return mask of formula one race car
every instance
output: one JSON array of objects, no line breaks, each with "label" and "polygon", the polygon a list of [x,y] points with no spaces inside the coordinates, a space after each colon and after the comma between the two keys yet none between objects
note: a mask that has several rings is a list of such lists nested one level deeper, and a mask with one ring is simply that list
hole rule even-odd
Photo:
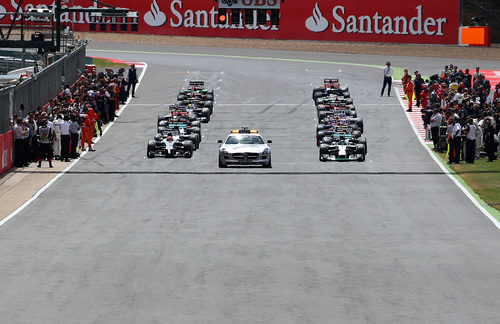
[{"label": "formula one race car", "polygon": [[322,87],[316,88],[313,91],[312,99],[316,102],[317,99],[321,97],[325,97],[330,95],[334,95],[341,96],[345,98],[350,98],[349,88],[347,86],[343,87],[340,84],[339,79],[328,78],[324,80],[324,84]]},{"label": "formula one race car", "polygon": [[345,138],[343,135],[338,138],[331,138],[331,141],[321,144],[320,147],[319,160],[323,162],[328,161],[358,161],[360,162],[365,161],[366,149],[366,141],[362,139]]},{"label": "formula one race car", "polygon": [[157,156],[166,157],[180,157],[191,158],[193,154],[194,147],[193,142],[183,135],[179,135],[167,134],[167,136],[161,134],[157,134],[153,140],[148,141],[147,152],[147,158],[153,158]]},{"label": "formula one race car", "polygon": [[177,102],[176,109],[180,111],[184,111],[195,116],[199,120],[202,122],[207,123],[210,121],[212,112],[213,103],[207,104],[206,102],[202,102],[187,100],[181,102]]},{"label": "formula one race car", "polygon": [[318,105],[316,106],[318,115],[318,117],[321,112],[327,112],[331,111],[345,114],[346,115],[352,117],[357,117],[356,107],[352,104],[346,105],[345,103],[341,102],[326,102],[328,103]]},{"label": "formula one race car", "polygon": [[364,130],[363,118],[355,118],[351,117],[341,114],[326,113],[322,113],[318,122],[318,130],[322,124],[326,126],[322,128],[326,128],[330,125],[339,126],[351,126],[355,130],[359,130],[362,134]]},{"label": "formula one race car", "polygon": [[185,98],[192,97],[200,97],[208,101],[213,101],[214,99],[214,94],[213,90],[209,90],[205,88],[204,87],[204,81],[190,81],[189,83],[189,87],[186,89],[179,91],[178,99],[176,100],[184,100]]},{"label": "formula one race car", "polygon": [[319,146],[330,138],[330,139],[334,138],[338,138],[342,137],[352,139],[356,139],[361,137],[361,131],[353,129],[354,128],[350,126],[340,125],[326,125],[326,127],[322,128],[318,124],[316,137],[317,139],[317,146]]},{"label": "formula one race car", "polygon": [[198,127],[194,127],[188,124],[178,123],[170,123],[167,121],[162,121],[159,125],[157,130],[158,134],[162,134],[165,137],[169,135],[171,136],[178,137],[182,136],[187,139],[193,142],[193,150],[196,151],[199,147],[201,140],[201,129]]},{"label": "formula one race car", "polygon": [[257,130],[251,130],[245,127],[245,128],[233,130],[230,135],[229,134],[225,140],[219,140],[220,145],[219,150],[219,167],[224,168],[230,165],[261,165],[266,168],[272,168],[271,155],[271,148],[265,143],[271,143],[273,142],[269,140],[266,142],[264,140]]},{"label": "formula one race car", "polygon": [[353,99],[349,97],[349,98],[332,94],[332,95],[325,96],[316,98],[315,101],[316,106],[321,105],[326,105],[330,103],[344,103],[347,105],[352,105],[353,103]]}]

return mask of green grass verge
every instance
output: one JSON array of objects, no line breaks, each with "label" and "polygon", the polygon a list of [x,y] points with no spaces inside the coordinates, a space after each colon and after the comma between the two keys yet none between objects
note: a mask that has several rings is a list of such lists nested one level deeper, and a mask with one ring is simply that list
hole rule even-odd
[{"label": "green grass verge", "polygon": [[120,63],[114,63],[110,60],[101,58],[91,58],[91,63],[86,63],[88,64],[92,64],[96,65],[97,68],[108,68],[121,67],[128,68],[129,66],[128,64]]},{"label": "green grass verge", "polygon": [[476,160],[474,164],[447,164],[446,155],[443,153],[434,153],[448,170],[478,201],[488,212],[500,222],[500,159],[493,162],[487,162],[487,158],[483,158]]}]

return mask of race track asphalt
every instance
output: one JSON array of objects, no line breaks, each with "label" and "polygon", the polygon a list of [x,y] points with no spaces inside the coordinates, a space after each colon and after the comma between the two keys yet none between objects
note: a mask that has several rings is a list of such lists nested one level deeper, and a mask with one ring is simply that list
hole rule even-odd
[{"label": "race track asphalt", "polygon": [[[165,55],[160,52],[197,53],[362,63],[380,65],[390,58],[395,66],[404,66],[408,58],[260,50],[143,46],[139,49],[149,53],[128,53],[130,45],[91,44],[88,55],[148,62],[147,71],[133,101],[96,147],[97,151],[83,157],[69,173],[61,177],[36,200],[0,228],[0,317],[2,323],[493,323],[500,321],[500,290],[498,286],[500,232],[442,172],[416,138],[396,97],[380,99],[381,70],[373,67],[277,60],[254,60],[216,56]],[[315,143],[315,112],[311,96],[312,85],[320,85],[324,77],[335,76],[348,83],[360,116],[364,118],[369,154],[363,163],[319,163]],[[165,111],[187,79],[205,79],[218,95],[212,122],[203,125],[203,143],[192,159],[146,159],[146,143],[155,133],[156,115]],[[273,168],[217,168],[217,141],[241,125],[259,129],[266,139],[272,139]],[[426,75],[437,71],[450,60],[410,58]],[[476,62],[486,69],[496,62]]]}]

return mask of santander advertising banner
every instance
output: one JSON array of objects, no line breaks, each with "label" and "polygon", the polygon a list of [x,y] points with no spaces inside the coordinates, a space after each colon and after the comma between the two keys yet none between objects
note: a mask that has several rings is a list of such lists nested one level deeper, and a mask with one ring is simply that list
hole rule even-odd
[{"label": "santander advertising banner", "polygon": [[[340,41],[392,43],[439,44],[458,44],[459,20],[459,1],[450,1],[444,6],[430,0],[385,1],[361,0],[315,0],[311,1],[295,0],[287,0],[281,3],[281,18],[279,26],[246,24],[242,21],[237,25],[222,25],[217,22],[217,2],[212,0],[108,0],[105,3],[139,12],[139,33],[146,34],[192,36],[303,40]],[[74,23],[75,31],[89,31],[89,14],[77,13],[65,13],[60,20],[66,24]],[[16,11],[18,0],[3,0],[0,9],[0,24],[10,20],[11,16],[1,14],[2,12]],[[25,11],[31,8],[53,8],[55,1],[35,0],[24,0],[21,9]],[[65,7],[98,7],[91,0],[61,0]],[[257,5],[263,3],[271,6],[279,0],[251,0]]]}]

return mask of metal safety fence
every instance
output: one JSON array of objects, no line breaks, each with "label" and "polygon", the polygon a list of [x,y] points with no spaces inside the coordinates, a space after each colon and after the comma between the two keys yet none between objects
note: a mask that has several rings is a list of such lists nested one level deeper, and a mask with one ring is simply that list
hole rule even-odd
[{"label": "metal safety fence", "polygon": [[62,91],[65,84],[70,84],[74,83],[85,69],[86,45],[82,45],[38,73],[18,85],[7,87],[0,90],[0,134],[10,130],[10,121],[13,116],[25,117],[30,113],[36,111],[38,107],[45,105]]}]

